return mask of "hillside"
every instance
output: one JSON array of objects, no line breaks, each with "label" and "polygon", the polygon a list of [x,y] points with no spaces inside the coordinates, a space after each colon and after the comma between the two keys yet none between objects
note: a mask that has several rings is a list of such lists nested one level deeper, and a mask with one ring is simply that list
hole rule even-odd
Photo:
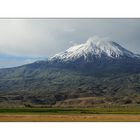
[{"label": "hillside", "polygon": [[[30,75],[28,73],[25,77],[19,76],[21,71],[16,75],[12,78],[7,79],[5,78],[0,80],[0,92],[1,90],[0,97],[1,103],[3,102],[22,104],[22,105],[27,103],[32,104],[39,104],[50,105],[54,104],[58,101],[82,97],[98,97],[102,96],[107,97],[117,98],[116,101],[121,102],[122,98],[120,97],[127,97],[131,99],[133,102],[133,98],[139,97],[140,89],[140,74],[121,74],[103,77],[93,76],[84,75],[80,73],[71,71],[55,69],[56,68],[48,68],[48,69],[40,72],[39,70],[33,71],[35,72]],[[140,102],[140,98],[139,100],[136,102]]]}]

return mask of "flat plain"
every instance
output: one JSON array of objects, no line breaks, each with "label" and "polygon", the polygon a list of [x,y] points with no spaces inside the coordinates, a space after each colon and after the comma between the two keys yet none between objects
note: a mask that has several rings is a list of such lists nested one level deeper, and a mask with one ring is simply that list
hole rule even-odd
[{"label": "flat plain", "polygon": [[0,122],[140,122],[140,108],[138,107],[115,107],[111,108],[21,108],[9,109],[11,108],[5,109],[0,109]]},{"label": "flat plain", "polygon": [[0,115],[0,121],[3,122],[140,122],[140,115],[119,114],[95,114],[93,115]]}]

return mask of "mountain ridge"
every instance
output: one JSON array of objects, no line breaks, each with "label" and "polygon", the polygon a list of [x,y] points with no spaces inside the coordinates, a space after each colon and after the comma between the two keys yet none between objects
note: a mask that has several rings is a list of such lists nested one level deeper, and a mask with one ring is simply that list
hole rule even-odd
[{"label": "mountain ridge", "polygon": [[[110,53],[112,50],[108,53],[112,55],[109,58],[108,54],[104,55],[102,53],[106,48],[104,45],[103,50],[99,51],[99,56],[101,53],[101,57],[95,57],[93,54],[87,55],[89,60],[85,60],[83,56],[72,60],[75,61],[59,61],[59,59],[50,59],[46,61],[39,61],[29,64],[17,67],[5,69],[0,69],[0,107],[4,104],[12,104],[16,105],[18,104],[22,105],[27,104],[34,104],[41,105],[39,104],[48,105],[55,105],[57,102],[69,99],[85,97],[96,97],[101,96],[107,98],[114,99],[117,104],[117,102],[121,103],[121,101],[124,97],[139,97],[140,91],[140,61],[139,56],[125,49],[118,47],[119,44],[113,43],[117,48],[117,49],[121,48],[125,55],[125,58],[118,49],[118,54]],[[88,45],[92,48],[93,44]],[[100,46],[101,43],[96,43]],[[97,45],[93,47],[98,47]],[[107,102],[112,102],[111,100]]]},{"label": "mountain ridge", "polygon": [[81,58],[79,57],[83,57],[84,61],[90,61],[90,57],[89,59],[88,56],[93,56],[97,58],[101,58],[102,56],[107,57],[114,58],[127,57],[136,58],[140,58],[138,55],[131,52],[124,48],[116,42],[94,36],[94,37],[88,39],[85,43],[78,45],[73,46],[71,47],[65,51],[57,54],[50,58],[50,61],[61,61],[65,62],[70,61],[76,61],[74,60]]}]

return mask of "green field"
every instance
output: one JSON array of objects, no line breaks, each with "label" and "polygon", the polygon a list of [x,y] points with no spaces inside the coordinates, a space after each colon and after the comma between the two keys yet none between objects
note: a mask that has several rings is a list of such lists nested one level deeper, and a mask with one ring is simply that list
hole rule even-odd
[{"label": "green field", "polygon": [[0,122],[140,122],[140,107],[138,106],[121,106],[119,107],[108,107],[102,108],[104,107],[88,108],[1,108],[0,111]]},{"label": "green field", "polygon": [[0,114],[41,114],[39,115],[44,114],[60,114],[58,115],[65,114],[84,114],[82,115],[87,114],[140,114],[140,108],[139,106],[135,107],[136,106],[129,106],[131,107],[125,106],[126,107],[119,106],[121,107],[108,107],[102,108],[104,107],[88,108],[6,108],[8,109],[2,108],[0,110]]}]

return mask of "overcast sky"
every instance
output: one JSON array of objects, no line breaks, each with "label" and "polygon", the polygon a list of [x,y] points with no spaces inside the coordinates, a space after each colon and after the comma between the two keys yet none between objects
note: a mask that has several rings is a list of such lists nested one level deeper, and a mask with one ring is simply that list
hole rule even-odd
[{"label": "overcast sky", "polygon": [[45,59],[67,49],[71,46],[75,44],[83,43],[89,38],[93,36],[105,37],[109,38],[114,41],[115,41],[127,49],[136,53],[140,53],[140,19],[0,19],[0,68],[16,66],[24,64],[33,62],[37,60]]}]

